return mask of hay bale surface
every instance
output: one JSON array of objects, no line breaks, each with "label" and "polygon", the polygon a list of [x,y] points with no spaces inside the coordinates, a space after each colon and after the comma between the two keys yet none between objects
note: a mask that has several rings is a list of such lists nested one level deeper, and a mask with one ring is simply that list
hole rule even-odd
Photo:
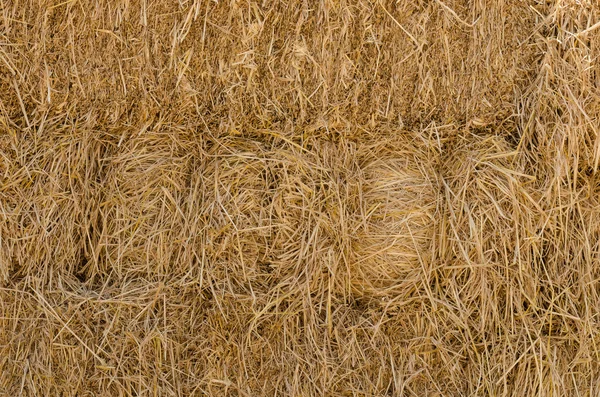
[{"label": "hay bale surface", "polygon": [[31,396],[444,396],[597,395],[599,390],[600,212],[598,168],[600,163],[600,5],[592,0],[344,0],[340,1],[84,0],[4,0],[0,8],[0,395]]}]

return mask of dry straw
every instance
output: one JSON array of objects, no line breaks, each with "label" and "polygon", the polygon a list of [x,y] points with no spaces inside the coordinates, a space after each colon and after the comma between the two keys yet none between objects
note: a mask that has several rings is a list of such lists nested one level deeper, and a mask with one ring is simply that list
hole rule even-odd
[{"label": "dry straw", "polygon": [[600,394],[600,204],[598,171],[600,163],[600,6],[593,0],[326,0],[322,1],[186,0],[2,0],[0,8],[0,396],[594,396]]}]

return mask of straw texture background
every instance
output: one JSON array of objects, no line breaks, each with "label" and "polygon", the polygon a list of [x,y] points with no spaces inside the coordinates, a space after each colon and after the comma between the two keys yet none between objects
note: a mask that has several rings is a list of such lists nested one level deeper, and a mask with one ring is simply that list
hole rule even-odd
[{"label": "straw texture background", "polygon": [[600,394],[600,62],[600,6],[595,0],[264,0],[1,0],[0,5],[0,396],[596,396]]}]

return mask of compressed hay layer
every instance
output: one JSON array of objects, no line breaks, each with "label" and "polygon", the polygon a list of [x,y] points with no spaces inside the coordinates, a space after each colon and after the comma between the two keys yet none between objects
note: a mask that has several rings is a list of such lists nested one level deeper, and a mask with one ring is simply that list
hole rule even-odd
[{"label": "compressed hay layer", "polygon": [[276,1],[5,0],[0,8],[0,394],[36,396],[183,396],[324,395],[328,396],[597,395],[600,388],[598,308],[600,304],[599,94],[600,6],[589,0]]}]

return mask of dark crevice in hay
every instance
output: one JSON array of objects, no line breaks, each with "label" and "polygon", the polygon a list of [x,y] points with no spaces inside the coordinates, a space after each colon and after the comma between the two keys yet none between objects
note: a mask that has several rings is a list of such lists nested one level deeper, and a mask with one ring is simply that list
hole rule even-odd
[{"label": "dark crevice in hay", "polygon": [[273,273],[274,267],[272,263],[268,262],[263,262],[259,263],[259,268],[262,274],[267,275],[267,277]]},{"label": "dark crevice in hay", "polygon": [[74,270],[74,274],[77,279],[82,283],[87,283],[88,279],[88,275],[86,270],[89,260],[89,259],[85,254],[83,248],[80,253],[80,258],[78,263],[75,267]]},{"label": "dark crevice in hay", "polygon": [[360,313],[366,314],[369,311],[379,307],[380,306],[379,302],[375,302],[373,298],[359,297],[354,297],[350,302],[348,307]]},{"label": "dark crevice in hay", "polygon": [[521,140],[522,135],[518,128],[514,127],[509,129],[508,129],[502,134],[513,149],[517,148]]},{"label": "dark crevice in hay", "polygon": [[16,258],[12,258],[8,267],[8,271],[7,280],[8,285],[18,285],[26,276],[24,267],[20,265]]}]

